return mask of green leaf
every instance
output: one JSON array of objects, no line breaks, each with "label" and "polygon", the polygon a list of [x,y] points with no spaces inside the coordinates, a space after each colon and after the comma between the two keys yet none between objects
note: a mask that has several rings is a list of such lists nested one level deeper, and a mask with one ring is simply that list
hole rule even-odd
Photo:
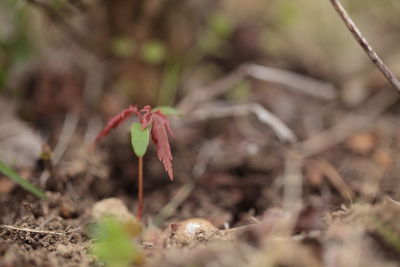
[{"label": "green leaf", "polygon": [[143,157],[146,152],[147,148],[149,144],[149,140],[150,132],[148,128],[142,129],[142,125],[138,122],[134,122],[131,127],[131,141],[134,152],[135,153],[137,157]]},{"label": "green leaf", "polygon": [[218,12],[216,12],[210,17],[208,22],[211,29],[220,37],[225,39],[226,38],[230,37],[233,31],[233,27],[231,22],[227,16],[222,13]]},{"label": "green leaf", "polygon": [[134,41],[129,39],[129,38],[124,37],[120,37],[114,39],[111,44],[111,51],[116,55],[122,57],[130,57],[134,55],[136,47],[136,45]]},{"label": "green leaf", "polygon": [[28,181],[19,176],[20,175],[6,165],[5,163],[0,160],[0,173],[4,174],[4,175],[18,184],[23,188],[33,194],[40,198],[46,198],[45,193],[35,186]]},{"label": "green leaf", "polygon": [[159,111],[165,115],[174,115],[179,116],[183,114],[178,110],[172,107],[168,106],[160,106],[153,109],[155,111]]},{"label": "green leaf", "polygon": [[141,57],[146,63],[154,65],[157,64],[161,63],[165,58],[167,53],[167,50],[165,46],[162,42],[156,41],[151,41],[144,43],[141,49]]},{"label": "green leaf", "polygon": [[112,217],[107,217],[101,219],[92,230],[91,236],[95,239],[91,247],[90,252],[104,262],[105,266],[114,267],[125,267],[132,266],[132,263],[140,263],[143,257],[141,252],[137,246],[130,240],[128,231],[126,231],[124,224]]}]

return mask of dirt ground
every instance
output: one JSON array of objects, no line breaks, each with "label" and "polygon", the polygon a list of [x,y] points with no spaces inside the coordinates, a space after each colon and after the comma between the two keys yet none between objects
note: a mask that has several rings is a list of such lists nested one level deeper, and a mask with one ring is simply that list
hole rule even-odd
[{"label": "dirt ground", "polygon": [[[174,181],[170,181],[157,157],[156,147],[151,144],[144,158],[144,208],[141,230],[131,241],[143,256],[137,266],[258,266],[313,267],[400,266],[400,96],[360,51],[342,24],[327,19],[337,18],[336,13],[322,12],[313,6],[301,13],[279,1],[272,1],[266,10],[259,10],[262,1],[255,0],[248,6],[240,2],[221,1],[224,11],[235,18],[233,25],[221,23],[217,28],[229,36],[219,42],[216,51],[203,51],[197,46],[196,34],[209,33],[199,25],[207,24],[197,2],[164,9],[150,6],[132,19],[123,19],[136,4],[120,0],[112,4],[98,3],[74,14],[78,0],[49,14],[48,6],[36,6],[50,22],[51,38],[38,29],[32,32],[38,39],[45,38],[50,43],[37,45],[40,52],[21,66],[10,68],[7,82],[0,94],[0,159],[14,168],[21,176],[45,191],[47,199],[39,199],[0,174],[0,267],[29,266],[105,266],[90,252],[94,241],[91,229],[101,213],[108,212],[123,219],[133,220],[137,205],[137,160],[132,151],[128,129],[133,120],[129,119],[107,137],[93,146],[93,140],[110,117],[132,104],[156,106],[160,102],[172,105],[182,112],[182,116],[169,116],[173,135],[170,140],[173,157]],[[398,45],[398,12],[387,3],[384,21],[381,6],[364,10],[355,4],[352,10],[362,25],[377,21],[369,32],[396,73],[400,73]],[[171,54],[172,62],[150,63],[131,55],[124,38],[137,40],[136,49],[148,39],[158,37]],[[80,39],[63,24],[62,12],[71,16],[71,23],[84,36],[93,37]],[[214,1],[205,1],[201,8],[207,14],[216,8]],[[165,94],[158,91],[169,82],[173,85]],[[180,53],[188,56],[181,62],[173,57]],[[328,3],[320,5],[323,11],[332,10]],[[382,31],[391,38],[379,38]],[[175,71],[181,75],[175,85]],[[172,70],[170,76],[163,76],[166,70]],[[307,19],[313,13],[316,22]],[[324,31],[315,27],[328,26]]]},{"label": "dirt ground", "polygon": [[[333,266],[399,266],[400,209],[398,184],[400,139],[398,122],[394,119],[396,109],[378,118],[367,130],[353,132],[339,145],[325,149],[318,156],[302,157],[296,151],[314,146],[303,142],[290,145],[281,144],[269,133],[268,143],[261,143],[264,138],[262,125],[256,125],[251,133],[243,133],[237,129],[251,117],[243,120],[218,119],[200,127],[198,123],[173,124],[176,135],[172,140],[176,180],[171,183],[165,175],[152,150],[146,160],[144,227],[156,227],[162,232],[174,223],[191,218],[206,219],[214,225],[216,230],[201,237],[183,241],[172,232],[165,237],[161,245],[141,240],[145,254],[145,266],[186,266],[192,264],[199,266],[321,266],[329,263]],[[115,139],[94,148],[84,144],[79,133],[76,133],[59,164],[46,182],[47,200],[39,200],[2,178],[1,183],[1,240],[0,253],[2,266],[94,266],[99,263],[87,252],[90,245],[88,227],[93,221],[91,214],[93,205],[98,201],[110,197],[119,198],[133,213],[136,204],[135,163],[130,147],[123,144],[114,145]],[[35,177],[40,177],[41,172],[25,170],[24,176],[36,184]],[[220,238],[227,227],[239,230],[236,235]],[[199,141],[204,131],[210,132],[207,140]],[[181,135],[188,136],[180,143]],[[290,188],[293,182],[297,189]]]}]

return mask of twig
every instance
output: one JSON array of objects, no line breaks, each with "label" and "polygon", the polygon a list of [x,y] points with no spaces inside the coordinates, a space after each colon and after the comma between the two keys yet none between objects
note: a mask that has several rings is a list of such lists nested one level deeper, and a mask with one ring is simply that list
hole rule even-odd
[{"label": "twig", "polygon": [[200,177],[206,172],[207,166],[211,159],[213,155],[215,155],[216,151],[220,150],[221,148],[221,141],[217,139],[206,142],[203,146],[202,146],[198,154],[195,165],[194,166],[192,172],[194,179],[198,179]]},{"label": "twig", "polygon": [[220,79],[207,86],[201,87],[191,91],[178,105],[178,109],[184,112],[192,110],[197,106],[224,93],[246,77],[250,77],[256,79],[281,85],[301,93],[325,100],[331,100],[336,98],[336,91],[333,85],[296,73],[280,69],[253,64],[244,64],[234,71]]},{"label": "twig", "polygon": [[39,225],[39,226],[37,227],[42,228],[45,226],[54,219],[55,219],[56,215],[55,217],[56,211],[52,211],[52,213],[40,224]]},{"label": "twig", "polygon": [[314,79],[308,76],[303,75],[289,71],[270,67],[253,64],[248,64],[244,66],[247,70],[247,73],[249,77],[257,79],[268,82],[275,83],[304,94],[307,95],[326,100],[332,100],[336,98],[336,94],[335,87],[331,84]]},{"label": "twig", "polygon": [[83,139],[85,144],[91,144],[97,135],[102,129],[102,121],[100,117],[98,116],[93,116],[89,118],[88,123]]},{"label": "twig", "polygon": [[239,68],[227,75],[207,86],[202,87],[194,89],[185,96],[177,106],[178,109],[185,113],[193,109],[202,103],[206,102],[211,99],[223,93],[231,88],[238,83],[244,78],[245,74],[243,67],[239,67]]},{"label": "twig", "polygon": [[[58,142],[54,150],[54,155],[52,159],[53,166],[56,166],[60,161],[65,152],[78,125],[79,119],[77,115],[73,113],[70,113],[66,115],[61,133],[58,139]],[[41,185],[45,185],[51,173],[47,170],[45,170],[41,175],[39,180]]]},{"label": "twig", "polygon": [[302,175],[303,161],[301,157],[297,152],[292,150],[287,150],[285,157],[285,164],[283,176],[283,209],[291,215],[291,221],[292,227],[290,231],[293,229],[298,218],[302,204],[302,185],[303,177]]},{"label": "twig", "polygon": [[395,200],[392,198],[388,196],[386,196],[385,195],[384,200],[389,202],[394,205],[398,208],[400,208],[400,202]]},{"label": "twig", "polygon": [[107,63],[104,61],[102,61],[98,58],[92,56],[89,54],[80,53],[87,58],[84,66],[87,70],[87,77],[84,85],[84,89],[83,96],[88,106],[88,108],[93,109],[99,101],[101,97],[104,84],[107,72]]},{"label": "twig", "polygon": [[54,155],[53,159],[54,159],[53,163],[58,164],[66,150],[77,127],[78,126],[79,118],[75,113],[68,113],[66,116],[59,140],[54,150]]},{"label": "twig", "polygon": [[248,107],[249,111],[253,112],[261,122],[265,124],[270,126],[274,131],[277,136],[281,142],[294,142],[298,139],[297,138],[290,128],[283,123],[280,119],[260,105],[261,104],[253,104]]},{"label": "twig", "polygon": [[23,228],[10,225],[0,225],[0,227],[10,230],[21,231],[35,233],[41,234],[58,235],[65,235],[80,229],[80,227],[73,229],[69,231],[63,232],[65,233],[53,231],[40,230],[28,228]]},{"label": "twig", "polygon": [[170,217],[183,202],[187,199],[194,189],[195,188],[195,184],[193,180],[189,180],[184,184],[174,196],[160,211],[154,219],[154,224],[158,225]]},{"label": "twig", "polygon": [[219,149],[219,141],[213,141],[205,143],[201,149],[199,153],[194,167],[192,171],[192,179],[188,180],[179,190],[175,195],[160,211],[157,215],[154,220],[155,224],[159,224],[169,218],[176,210],[187,198],[195,188],[196,184],[195,182],[197,178],[204,174],[207,165],[212,155],[214,155],[215,151]]},{"label": "twig", "polygon": [[318,167],[325,175],[331,183],[337,190],[344,199],[349,201],[351,202],[354,196],[354,194],[352,190],[346,183],[343,178],[333,165],[327,161],[322,159],[323,160],[318,160],[316,163],[316,167]]},{"label": "twig", "polygon": [[191,115],[187,115],[191,122],[198,120],[204,120],[212,118],[220,118],[232,116],[240,116],[247,115],[251,113],[255,114],[260,121],[265,124],[271,127],[274,132],[280,141],[285,142],[295,142],[297,139],[296,135],[292,132],[288,126],[277,117],[259,104],[255,103],[247,103],[249,104],[244,104],[225,106],[209,106],[197,109],[198,110],[193,111]]},{"label": "twig", "polygon": [[284,239],[291,237],[294,229],[299,218],[303,203],[303,199],[302,195],[303,179],[302,171],[304,162],[301,156],[298,152],[288,148],[285,152],[285,159],[284,170],[281,178],[283,190],[282,199],[282,213],[279,220],[279,223],[273,223],[271,229],[265,240]]},{"label": "twig", "polygon": [[400,82],[391,71],[384,63],[374,50],[369,44],[365,37],[362,34],[346,11],[343,6],[339,0],[330,0],[333,6],[339,15],[345,23],[347,27],[357,41],[367,54],[372,61],[376,66],[383,74],[390,83],[400,92]]},{"label": "twig", "polygon": [[101,53],[100,49],[86,38],[66,21],[66,19],[62,16],[48,4],[35,0],[25,0],[26,2],[35,7],[39,10],[41,10],[43,14],[49,18],[56,26],[61,29],[63,33],[70,37],[72,41],[73,41],[81,47],[87,52],[91,53],[95,55],[100,55]]},{"label": "twig", "polygon": [[347,115],[335,125],[332,127],[323,131],[312,137],[295,145],[296,150],[305,157],[311,157],[339,144],[344,141],[352,135],[360,131],[372,126],[372,122],[378,118],[380,114],[384,112],[389,107],[399,100],[399,96],[395,91],[389,90],[383,90],[369,100],[357,110],[352,112]]}]

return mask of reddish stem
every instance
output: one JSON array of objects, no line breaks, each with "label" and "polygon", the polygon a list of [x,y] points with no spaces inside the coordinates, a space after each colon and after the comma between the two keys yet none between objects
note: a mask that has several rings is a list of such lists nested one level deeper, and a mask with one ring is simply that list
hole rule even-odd
[{"label": "reddish stem", "polygon": [[139,157],[138,160],[138,200],[137,217],[140,222],[141,221],[143,208],[143,157]]}]

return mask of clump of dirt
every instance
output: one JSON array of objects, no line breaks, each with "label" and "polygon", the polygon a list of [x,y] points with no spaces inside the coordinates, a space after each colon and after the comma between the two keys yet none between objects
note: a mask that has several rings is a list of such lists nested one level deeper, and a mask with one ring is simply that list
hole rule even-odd
[{"label": "clump of dirt", "polygon": [[[82,206],[80,207],[69,199],[59,194],[48,193],[48,200],[32,201],[29,196],[25,199],[19,194],[11,201],[15,204],[7,205],[3,211],[2,222],[0,229],[1,246],[0,253],[2,260],[2,265],[9,266],[76,266],[80,264],[87,265],[94,260],[87,254],[87,250],[89,243],[89,239],[86,233],[86,226],[88,223],[88,218]],[[66,203],[73,203],[71,206]]]}]

